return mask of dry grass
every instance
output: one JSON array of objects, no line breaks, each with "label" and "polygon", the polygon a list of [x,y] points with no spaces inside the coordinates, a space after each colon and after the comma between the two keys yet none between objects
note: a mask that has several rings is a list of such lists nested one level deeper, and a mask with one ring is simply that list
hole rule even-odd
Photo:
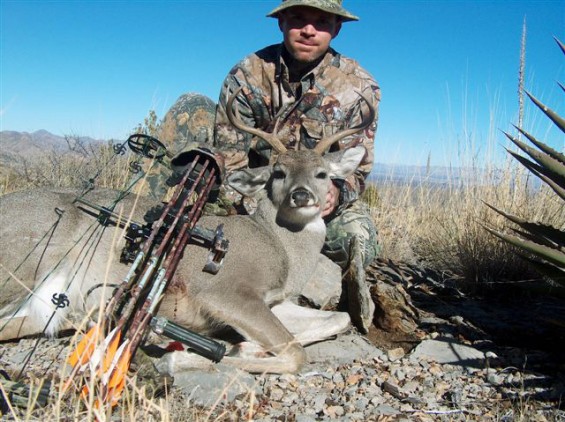
[{"label": "dry grass", "polygon": [[37,154],[28,157],[22,156],[16,156],[8,165],[0,166],[0,194],[21,190],[42,187],[61,187],[84,188],[92,178],[98,187],[121,189],[125,186],[131,174],[128,170],[132,158],[131,154],[118,155],[114,154],[114,143],[100,145],[91,144],[85,145],[68,139],[68,149],[64,151],[46,151],[42,154]]},{"label": "dry grass", "polygon": [[383,257],[396,260],[424,264],[438,271],[446,271],[469,282],[486,283],[509,280],[523,280],[536,276],[515,253],[515,249],[494,237],[484,229],[483,225],[499,229],[509,226],[507,220],[486,206],[484,202],[501,207],[530,221],[540,221],[562,229],[565,221],[565,210],[555,194],[547,186],[542,186],[517,163],[509,162],[502,169],[491,166],[486,168],[470,167],[470,176],[463,178],[454,178],[441,187],[425,180],[395,184],[392,179],[372,185],[365,194],[364,199],[370,204],[383,247]]}]

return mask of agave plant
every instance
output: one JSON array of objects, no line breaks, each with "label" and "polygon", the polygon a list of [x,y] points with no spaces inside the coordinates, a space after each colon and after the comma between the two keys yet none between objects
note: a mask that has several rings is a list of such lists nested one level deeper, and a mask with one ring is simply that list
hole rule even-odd
[{"label": "agave plant", "polygon": [[[526,221],[518,216],[507,213],[491,205],[486,204],[491,208],[515,224],[511,234],[498,231],[491,228],[485,227],[488,231],[505,241],[519,248],[521,256],[528,261],[541,273],[565,287],[565,230],[541,223]],[[538,177],[554,191],[565,205],[565,155],[551,148],[521,128],[516,126],[517,130],[534,145],[531,146],[505,132],[506,136],[521,150],[528,156],[524,156],[510,150],[507,151],[532,173]],[[530,93],[526,92],[529,99],[565,134],[565,120],[542,103]],[[561,50],[565,55],[565,45],[556,39]],[[565,92],[565,87],[559,83],[560,88]]]}]

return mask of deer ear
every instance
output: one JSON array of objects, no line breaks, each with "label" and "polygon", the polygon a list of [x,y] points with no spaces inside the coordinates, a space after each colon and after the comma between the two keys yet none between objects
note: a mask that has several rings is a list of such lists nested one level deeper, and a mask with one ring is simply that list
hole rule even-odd
[{"label": "deer ear", "polygon": [[227,184],[243,195],[249,196],[253,196],[264,189],[265,185],[269,181],[271,173],[271,167],[259,167],[261,168],[245,169],[236,171],[227,177]]},{"label": "deer ear", "polygon": [[341,151],[324,155],[324,157],[330,162],[331,176],[344,179],[356,171],[359,165],[363,159],[366,153],[366,149],[363,146],[359,145],[358,146]]}]

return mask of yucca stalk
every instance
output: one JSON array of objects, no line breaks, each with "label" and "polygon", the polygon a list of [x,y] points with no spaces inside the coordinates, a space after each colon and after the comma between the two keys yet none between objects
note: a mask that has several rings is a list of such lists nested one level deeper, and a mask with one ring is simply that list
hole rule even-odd
[{"label": "yucca stalk", "polygon": [[[503,240],[519,248],[519,254],[544,275],[565,287],[565,221],[563,226],[558,228],[541,223],[526,221],[518,216],[507,213],[491,205],[486,204],[491,208],[512,222],[517,228],[511,228],[512,233],[504,233],[485,226],[488,231]],[[507,149],[509,153],[532,173],[538,177],[556,193],[565,206],[565,155],[551,148],[528,133],[520,127],[516,126],[517,131],[532,143],[533,147],[513,136],[504,132],[508,139],[528,156],[525,156]],[[541,102],[530,93],[525,91],[530,100],[565,134],[565,120]],[[556,39],[561,50],[565,55],[565,45]],[[561,88],[565,91],[563,85],[559,84]]]}]

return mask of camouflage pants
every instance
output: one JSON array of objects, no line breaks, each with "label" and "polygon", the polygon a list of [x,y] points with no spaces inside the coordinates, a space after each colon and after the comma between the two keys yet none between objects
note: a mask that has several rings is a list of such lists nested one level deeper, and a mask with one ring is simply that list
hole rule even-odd
[{"label": "camouflage pants", "polygon": [[151,198],[157,201],[165,201],[169,188],[166,184],[167,179],[172,175],[172,171],[163,165],[157,164],[145,169],[146,173],[146,189],[142,193],[147,194]]},{"label": "camouflage pants", "polygon": [[378,255],[380,251],[380,246],[377,240],[377,231],[366,204],[361,201],[357,201],[330,220],[326,222],[327,227],[326,240],[322,252],[343,269],[347,269],[350,261],[349,253],[351,241],[354,236],[358,237],[361,245],[363,265],[366,269]]}]

